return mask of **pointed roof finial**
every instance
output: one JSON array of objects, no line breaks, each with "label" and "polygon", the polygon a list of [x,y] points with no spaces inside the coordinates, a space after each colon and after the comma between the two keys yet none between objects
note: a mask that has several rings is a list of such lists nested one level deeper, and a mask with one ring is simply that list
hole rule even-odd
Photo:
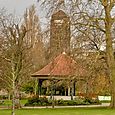
[{"label": "pointed roof finial", "polygon": [[64,0],[58,0],[58,3],[59,5],[64,4]]},{"label": "pointed roof finial", "polygon": [[62,6],[61,5],[65,6],[65,1],[63,0],[58,0],[58,6]]},{"label": "pointed roof finial", "polygon": [[62,54],[66,54],[65,50]]}]

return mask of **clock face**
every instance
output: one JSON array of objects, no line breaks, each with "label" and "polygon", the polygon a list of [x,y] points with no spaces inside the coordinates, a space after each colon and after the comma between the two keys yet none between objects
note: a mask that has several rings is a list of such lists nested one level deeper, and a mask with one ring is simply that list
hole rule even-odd
[{"label": "clock face", "polygon": [[65,20],[54,20],[54,23],[57,25],[62,25],[64,21]]}]

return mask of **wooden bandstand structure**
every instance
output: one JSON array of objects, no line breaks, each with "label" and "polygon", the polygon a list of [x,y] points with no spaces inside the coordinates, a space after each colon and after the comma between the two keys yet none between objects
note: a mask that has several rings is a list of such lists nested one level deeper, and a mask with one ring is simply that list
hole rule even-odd
[{"label": "wooden bandstand structure", "polygon": [[86,70],[82,67],[83,66],[79,64],[81,63],[78,63],[69,56],[64,52],[63,53],[59,55],[48,64],[40,70],[32,74],[32,77],[36,77],[38,79],[39,95],[42,95],[41,91],[42,89],[42,85],[43,81],[48,80],[49,80],[51,84],[50,83],[51,87],[50,89],[51,93],[51,97],[52,95],[56,95],[56,89],[55,87],[56,83],[61,82],[62,82],[62,84],[66,82],[67,88],[66,86],[66,91],[63,92],[67,92],[63,95],[68,96],[75,96],[76,92],[75,94],[76,88],[76,82],[77,80],[81,80],[85,79],[86,74],[87,74]]}]

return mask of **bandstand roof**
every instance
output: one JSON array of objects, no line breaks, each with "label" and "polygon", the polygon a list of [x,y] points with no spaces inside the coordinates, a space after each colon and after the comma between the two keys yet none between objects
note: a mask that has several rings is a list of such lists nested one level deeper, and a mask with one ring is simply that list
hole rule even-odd
[{"label": "bandstand roof", "polygon": [[48,64],[40,70],[32,74],[32,77],[44,78],[45,79],[51,78],[51,76],[52,76],[56,78],[64,78],[66,77],[67,79],[67,76],[73,76],[77,75],[75,76],[80,76],[82,77],[86,75],[86,70],[78,63],[69,56],[64,52],[63,53],[59,55],[53,60]]}]

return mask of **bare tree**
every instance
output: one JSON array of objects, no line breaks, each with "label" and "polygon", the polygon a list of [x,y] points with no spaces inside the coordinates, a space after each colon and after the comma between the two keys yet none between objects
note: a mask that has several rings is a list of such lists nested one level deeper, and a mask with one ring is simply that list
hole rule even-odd
[{"label": "bare tree", "polygon": [[[32,70],[30,71],[35,71],[39,69],[42,69],[40,68],[44,65],[45,61],[45,50],[43,40],[43,34],[41,30],[39,18],[36,13],[36,8],[33,4],[29,9],[26,9],[26,11],[24,15],[24,19],[23,23],[25,26],[26,30],[28,30],[28,31],[25,37],[26,43],[26,45],[27,43],[29,48],[30,46],[30,51],[31,51],[30,53],[32,61],[32,68],[31,68]],[[37,91],[37,79],[34,79],[35,81],[34,80],[35,84],[35,92],[34,92],[36,95]]]},{"label": "bare tree", "polygon": [[32,55],[34,66],[37,66],[35,67],[34,68],[34,69],[38,69],[39,67],[38,68],[39,64],[40,66],[44,66],[41,64],[44,64],[44,44],[42,38],[43,40],[42,30],[41,30],[39,18],[36,13],[36,9],[34,5],[33,5],[28,9],[26,9],[26,11],[24,15],[24,22],[23,22],[25,26],[28,31],[28,32],[25,37],[26,37],[27,41],[26,41],[28,45],[29,46],[31,47]]},{"label": "bare tree", "polygon": [[[85,27],[88,26],[95,28],[94,27],[104,33],[104,37],[106,46],[105,45],[106,49],[107,64],[108,66],[109,75],[111,82],[111,98],[112,96],[111,107],[114,108],[115,106],[115,87],[114,89],[115,81],[115,65],[114,54],[113,45],[113,41],[112,32],[111,34],[113,27],[114,22],[115,24],[115,18],[113,17],[111,12],[115,5],[115,1],[114,0],[110,1],[104,0],[100,0],[102,1],[97,1],[98,6],[97,9],[97,10],[94,8],[90,8],[93,9],[94,13],[89,14],[88,11],[82,11],[84,10],[80,11],[83,13],[84,18],[83,19],[87,20],[88,18],[89,23],[82,23],[77,21],[76,25],[81,25]],[[85,9],[89,7],[85,7],[88,6],[90,7],[93,3],[94,4],[96,5],[94,0],[93,0],[89,2],[91,3],[89,5],[89,3],[84,6],[85,10],[87,10]],[[100,13],[100,16],[98,15],[93,14],[98,10],[98,13],[100,8],[101,13],[100,11],[99,15]],[[83,1],[82,2],[83,4]],[[81,14],[80,15],[81,17]]]},{"label": "bare tree", "polygon": [[[36,25],[38,22],[37,21],[38,17],[36,15],[35,19],[31,20],[32,17],[30,17],[30,18],[31,22],[27,21],[27,23],[32,23],[31,27],[29,28],[24,24],[26,23],[17,23],[12,15],[11,16],[5,15],[2,10],[1,12],[0,23],[1,27],[0,28],[0,34],[1,32],[0,38],[2,38],[0,42],[2,44],[0,47],[0,53],[1,63],[0,61],[2,71],[0,73],[0,80],[2,80],[5,85],[6,83],[6,87],[4,88],[8,88],[12,93],[13,98],[12,101],[12,115],[16,114],[15,113],[15,107],[18,106],[19,108],[19,91],[21,86],[30,79],[30,75],[33,67],[32,60],[34,56],[32,54],[33,49],[36,45],[38,42],[41,46],[41,44],[39,36],[41,37],[39,33],[40,31],[38,25]],[[34,22],[32,22],[34,21],[37,23],[34,25],[33,26]],[[34,27],[36,26],[37,28]],[[30,37],[27,37],[28,36]],[[39,55],[38,56],[39,58]]]},{"label": "bare tree", "polygon": [[[2,49],[3,51],[1,57],[5,60],[7,64],[8,65],[5,65],[10,67],[6,70],[8,70],[5,76],[8,80],[4,79],[4,78],[2,79],[9,83],[9,86],[12,90],[12,105],[13,107],[12,111],[12,115],[16,114],[15,113],[14,111],[15,109],[16,103],[19,104],[19,101],[17,100],[19,97],[18,93],[19,89],[19,86],[21,82],[22,74],[24,72],[23,67],[24,67],[23,63],[24,59],[24,46],[23,42],[25,35],[27,31],[26,32],[25,27],[19,28],[19,25],[14,24],[11,26],[12,25],[8,26],[5,26],[5,28],[7,32],[7,36],[6,40],[7,42],[7,46]],[[16,105],[19,106],[21,105]]]}]

